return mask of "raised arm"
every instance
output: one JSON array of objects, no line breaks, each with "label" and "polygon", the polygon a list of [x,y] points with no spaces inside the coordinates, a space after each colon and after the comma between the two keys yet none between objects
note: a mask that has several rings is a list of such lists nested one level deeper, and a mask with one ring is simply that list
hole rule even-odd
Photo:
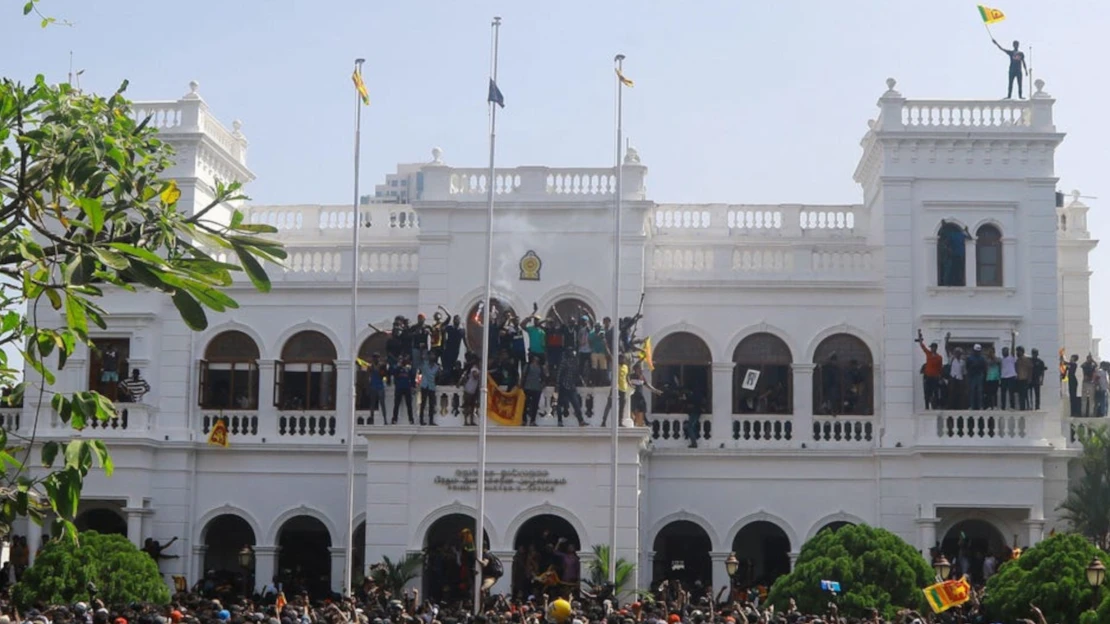
[{"label": "raised arm", "polygon": [[992,38],[992,43],[1000,50],[1004,53],[1008,55],[1010,51],[1005,48],[999,44],[996,40]]}]

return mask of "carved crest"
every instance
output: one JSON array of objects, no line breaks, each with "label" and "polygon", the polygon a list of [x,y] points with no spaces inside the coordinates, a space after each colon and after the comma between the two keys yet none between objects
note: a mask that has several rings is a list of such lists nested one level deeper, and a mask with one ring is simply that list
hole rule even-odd
[{"label": "carved crest", "polygon": [[533,250],[529,250],[524,254],[519,263],[520,273],[520,280],[525,281],[539,281],[542,267],[542,260]]}]

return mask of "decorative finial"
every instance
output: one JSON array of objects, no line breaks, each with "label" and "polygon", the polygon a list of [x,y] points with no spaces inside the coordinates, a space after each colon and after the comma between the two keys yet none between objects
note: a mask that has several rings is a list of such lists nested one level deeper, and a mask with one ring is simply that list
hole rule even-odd
[{"label": "decorative finial", "polygon": [[198,90],[199,86],[199,82],[195,80],[191,81],[190,81],[189,85],[191,94],[196,94]]},{"label": "decorative finial", "polygon": [[874,119],[870,119],[867,121],[867,125],[869,129],[874,129],[876,125],[876,120]]},{"label": "decorative finial", "polygon": [[641,163],[641,162],[637,149],[631,146],[627,146],[626,153],[624,159],[624,164],[629,165],[637,165]]},{"label": "decorative finial", "polygon": [[1081,196],[1080,190],[1074,189],[1070,193],[1073,198],[1074,201],[1078,201]]},{"label": "decorative finial", "polygon": [[442,158],[443,154],[443,150],[438,147],[434,147],[431,151],[433,158],[433,160],[431,164],[440,165],[444,164]]},{"label": "decorative finial", "polygon": [[1039,78],[1035,80],[1034,85],[1036,88],[1036,93],[1038,94],[1043,93],[1043,88],[1044,90],[1045,83],[1043,79]]},{"label": "decorative finial", "polygon": [[234,133],[239,134],[243,125],[241,120],[235,119],[237,120],[233,120],[232,126],[233,126]]},{"label": "decorative finial", "polygon": [[889,90],[893,91],[894,90],[897,83],[897,81],[893,78],[887,78],[886,80],[886,84]]}]

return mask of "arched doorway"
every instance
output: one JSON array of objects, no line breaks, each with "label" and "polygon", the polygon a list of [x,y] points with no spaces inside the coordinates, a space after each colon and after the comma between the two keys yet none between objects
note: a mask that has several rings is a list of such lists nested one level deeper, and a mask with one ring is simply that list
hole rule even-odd
[{"label": "arched doorway", "polygon": [[554,580],[555,576],[546,576],[553,572],[560,581],[582,580],[584,572],[578,554],[581,547],[580,537],[572,525],[564,518],[551,514],[541,514],[524,522],[514,536],[513,544],[515,556],[526,562],[519,578],[512,579],[512,590],[514,594],[530,595],[558,594],[567,589],[566,585],[557,588],[545,587],[543,583],[533,580],[542,576]]},{"label": "arched doorway", "polygon": [[873,363],[871,351],[861,339],[851,334],[840,333],[829,336],[820,342],[814,353],[813,397],[815,413],[829,415],[873,415]]},{"label": "arched doorway", "polygon": [[652,374],[653,385],[664,393],[652,397],[652,413],[688,413],[691,401],[700,405],[702,415],[711,414],[712,393],[711,374],[712,358],[710,348],[700,337],[688,332],[677,332],[665,336],[653,350],[654,370]]},{"label": "arched doorway", "polygon": [[654,554],[652,587],[657,587],[664,580],[669,580],[673,583],[680,582],[688,589],[700,581],[703,586],[712,587],[712,561],[710,555],[712,547],[710,538],[704,529],[696,523],[684,519],[666,524],[656,537],[653,546]]},{"label": "arched doorway", "polygon": [[[115,534],[127,536],[127,522],[121,515],[112,509],[104,508],[97,508],[82,512],[75,518],[75,525],[78,531],[95,531],[101,534]],[[37,548],[37,545],[29,545],[29,547]]]},{"label": "arched doorway", "polygon": [[953,579],[967,573],[973,583],[983,583],[983,563],[988,555],[993,555],[998,563],[1008,560],[1012,554],[1012,546],[1007,546],[1003,534],[992,524],[982,519],[968,519],[956,524],[946,532],[941,544],[941,551],[951,564]]},{"label": "arched doorway", "polygon": [[504,348],[509,348],[510,345],[500,345],[500,331],[494,331],[501,327],[506,317],[506,312],[516,317],[516,313],[508,303],[496,298],[491,298],[492,315],[478,312],[483,302],[478,302],[471,307],[466,318],[466,341],[467,351],[476,353],[481,350],[482,338],[482,324],[486,318],[492,318],[493,323],[490,334],[490,350],[495,353]]},{"label": "arched doorway", "polygon": [[774,334],[763,332],[749,335],[739,343],[733,354],[734,369],[733,380],[733,413],[792,414],[792,354],[784,341]]},{"label": "arched doorway", "polygon": [[790,541],[784,530],[772,522],[760,520],[747,524],[738,532],[732,543],[732,549],[740,563],[735,579],[736,587],[741,588],[760,584],[769,588],[777,578],[790,572]]},{"label": "arched doorway", "polygon": [[[206,575],[218,579],[217,585],[229,584],[235,587],[249,588],[255,586],[252,582],[254,571],[253,566],[247,570],[243,568],[240,561],[240,554],[244,548],[253,547],[256,543],[256,537],[249,523],[239,516],[232,514],[222,514],[209,521],[203,529],[202,540],[206,548],[204,556],[204,570]],[[261,579],[264,583],[269,583],[271,579]]]},{"label": "arched doorway", "polygon": [[[422,594],[427,600],[454,602],[472,597],[472,575],[473,565],[461,561],[462,553],[470,553],[469,544],[476,526],[474,517],[459,512],[441,517],[431,524],[425,534],[424,543],[425,560],[422,582]],[[489,535],[487,530],[484,541],[488,543]]]},{"label": "arched doorway", "polygon": [[589,304],[582,300],[577,298],[563,298],[553,304],[547,311],[546,318],[554,320],[562,319],[565,322],[572,318],[579,318],[585,315],[596,322],[600,321],[593,309]]},{"label": "arched doorway", "polygon": [[824,525],[819,529],[815,535],[827,531],[835,532],[842,528],[849,526],[854,526],[854,523],[846,521],[834,521]]},{"label": "arched doorway", "polygon": [[332,542],[328,528],[319,520],[311,516],[301,515],[289,519],[280,528],[277,541],[279,546],[278,573],[279,580],[284,584],[287,595],[308,591],[311,595],[320,597],[329,595],[331,590],[331,556],[330,549]]}]

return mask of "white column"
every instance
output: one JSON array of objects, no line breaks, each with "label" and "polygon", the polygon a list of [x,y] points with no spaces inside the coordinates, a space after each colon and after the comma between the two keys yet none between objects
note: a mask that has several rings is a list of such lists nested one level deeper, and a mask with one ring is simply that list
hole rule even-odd
[{"label": "white column", "polygon": [[711,552],[710,556],[712,560],[712,582],[710,588],[711,594],[715,596],[721,587],[731,587],[731,580],[728,574],[725,562],[731,553],[727,552]]},{"label": "white column", "polygon": [[[509,550],[491,551],[501,560],[504,570],[504,574],[490,590],[491,594],[511,594],[512,572],[515,555],[515,551]],[[586,567],[582,563],[580,558],[580,564],[583,576],[585,573]]]},{"label": "white column", "polygon": [[1028,531],[1027,542],[1025,545],[1026,548],[1034,546],[1043,540],[1043,535],[1045,520],[1043,519],[1028,519],[1023,522],[1026,526]]},{"label": "white column", "polygon": [[733,407],[732,402],[734,362],[714,362],[712,366],[712,397],[711,401],[712,417],[712,437],[709,441],[715,448],[722,444],[727,444],[732,438]]},{"label": "white column", "polygon": [[140,549],[143,545],[143,517],[146,511],[143,507],[127,507],[123,509],[127,518],[127,538]]},{"label": "white column", "polygon": [[793,571],[800,555],[800,551],[792,551],[788,553],[790,564],[790,570]]},{"label": "white column", "polygon": [[793,399],[793,440],[797,443],[804,443],[812,441],[814,407],[813,402],[813,380],[815,368],[815,363],[793,363],[792,367]]},{"label": "white column", "polygon": [[334,592],[341,592],[343,587],[343,576],[345,572],[345,547],[331,547],[329,549],[331,560],[331,590]]},{"label": "white column", "polygon": [[28,527],[26,537],[29,554],[29,563],[33,564],[36,558],[36,553],[42,540],[42,526],[34,522],[28,517],[27,522]]},{"label": "white column", "polygon": [[931,549],[935,547],[937,539],[936,534],[937,525],[939,522],[939,518],[933,517],[924,517],[916,519],[919,531],[919,541],[918,546],[923,556],[930,565],[932,564],[930,553]]},{"label": "white column", "polygon": [[277,567],[277,556],[279,548],[275,546],[254,546],[254,552],[255,556],[254,575],[255,590],[260,592],[262,588],[271,583]]},{"label": "white column", "polygon": [[205,564],[205,557],[207,550],[207,546],[203,545],[195,545],[193,548],[193,557],[192,576],[187,581],[192,585],[202,579],[207,571],[204,566]]},{"label": "white column", "polygon": [[976,275],[976,250],[975,241],[965,239],[965,286],[970,287],[977,286]]},{"label": "white column", "polygon": [[272,414],[274,399],[274,388],[275,368],[273,359],[258,362],[259,387],[258,392],[258,406],[260,412],[270,412],[269,420],[275,419],[278,415]]},{"label": "white column", "polygon": [[1003,286],[1007,288],[1012,288],[1016,287],[1019,268],[1017,260],[1016,247],[1017,244],[1015,239],[1005,236],[1002,240],[1002,258]]}]

